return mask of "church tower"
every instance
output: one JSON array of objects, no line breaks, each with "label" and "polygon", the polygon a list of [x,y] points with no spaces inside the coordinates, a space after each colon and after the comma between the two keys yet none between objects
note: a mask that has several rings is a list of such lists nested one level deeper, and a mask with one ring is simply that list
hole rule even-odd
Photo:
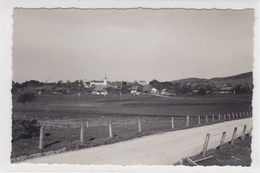
[{"label": "church tower", "polygon": [[103,86],[106,87],[108,85],[108,81],[106,76],[106,74],[103,82]]}]

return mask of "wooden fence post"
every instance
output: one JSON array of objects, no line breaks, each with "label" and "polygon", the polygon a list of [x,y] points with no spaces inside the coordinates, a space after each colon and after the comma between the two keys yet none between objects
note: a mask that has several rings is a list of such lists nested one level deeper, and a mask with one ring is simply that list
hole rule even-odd
[{"label": "wooden fence post", "polygon": [[138,132],[142,132],[141,123],[141,119],[139,117],[138,122]]},{"label": "wooden fence post", "polygon": [[236,118],[238,118],[238,113],[236,113]]},{"label": "wooden fence post", "polygon": [[80,127],[80,142],[83,143],[84,143],[84,121],[82,121],[80,125],[81,129]]},{"label": "wooden fence post", "polygon": [[39,143],[39,149],[42,150],[43,149],[43,145],[44,131],[44,127],[42,124],[40,127]]},{"label": "wooden fence post", "polygon": [[241,139],[244,140],[247,126],[245,124],[242,132],[242,134]]},{"label": "wooden fence post", "polygon": [[231,116],[229,112],[228,115],[228,119],[231,119]]},{"label": "wooden fence post", "polygon": [[206,123],[208,123],[208,115],[206,115]]},{"label": "wooden fence post", "polygon": [[249,117],[249,113],[247,111],[247,117]]},{"label": "wooden fence post", "polygon": [[224,120],[226,120],[226,114],[224,114]]},{"label": "wooden fence post", "polygon": [[112,128],[112,124],[113,123],[109,122],[109,137],[112,138],[113,137]]},{"label": "wooden fence post", "polygon": [[203,148],[202,156],[203,158],[207,155],[206,154],[207,149],[210,136],[210,134],[207,134],[206,137]]},{"label": "wooden fence post", "polygon": [[200,126],[201,123],[201,119],[199,115],[198,117],[198,123]]},{"label": "wooden fence post", "polygon": [[224,143],[226,135],[226,132],[223,132],[222,135],[220,143],[220,148]]},{"label": "wooden fence post", "polygon": [[214,122],[215,121],[214,114],[212,116],[212,121]]},{"label": "wooden fence post", "polygon": [[89,126],[89,122],[87,120],[86,125],[87,129]]},{"label": "wooden fence post", "polygon": [[186,119],[186,126],[189,126],[189,116],[187,116]]},{"label": "wooden fence post", "polygon": [[239,116],[240,114],[240,118],[242,118],[242,113],[240,111]]},{"label": "wooden fence post", "polygon": [[244,111],[243,113],[243,117],[246,117],[246,113]]},{"label": "wooden fence post", "polygon": [[186,159],[186,163],[187,161],[190,165],[194,166],[198,166],[199,165],[188,157]]},{"label": "wooden fence post", "polygon": [[218,119],[220,122],[221,118],[221,115],[219,113],[218,115]]},{"label": "wooden fence post", "polygon": [[231,143],[232,146],[234,143],[234,141],[236,137],[237,127],[235,127],[233,133]]},{"label": "wooden fence post", "polygon": [[232,117],[234,120],[235,116],[234,113],[232,113]]},{"label": "wooden fence post", "polygon": [[174,117],[172,117],[171,121],[172,129],[174,129]]}]

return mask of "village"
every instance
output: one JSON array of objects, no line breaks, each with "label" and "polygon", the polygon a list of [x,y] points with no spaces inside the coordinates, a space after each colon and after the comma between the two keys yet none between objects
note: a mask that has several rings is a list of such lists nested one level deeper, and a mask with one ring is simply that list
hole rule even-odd
[{"label": "village", "polygon": [[151,95],[149,94],[157,95],[177,97],[178,96],[201,96],[206,95],[229,94],[251,94],[253,87],[251,83],[244,83],[236,84],[229,82],[219,82],[217,81],[213,82],[209,80],[200,80],[194,81],[188,80],[184,82],[177,81],[167,82],[160,82],[156,80],[153,80],[148,83],[143,80],[131,82],[125,81],[109,81],[106,75],[102,80],[93,80],[89,81],[85,80],[77,80],[73,82],[68,81],[66,82],[60,81],[52,83],[45,82],[45,83],[33,80],[22,83],[17,83],[13,82],[13,86],[12,93],[15,94],[17,93],[32,92],[39,95],[44,94],[79,94],[77,95],[85,94],[105,96],[110,95],[134,95],[138,96],[143,95]]}]

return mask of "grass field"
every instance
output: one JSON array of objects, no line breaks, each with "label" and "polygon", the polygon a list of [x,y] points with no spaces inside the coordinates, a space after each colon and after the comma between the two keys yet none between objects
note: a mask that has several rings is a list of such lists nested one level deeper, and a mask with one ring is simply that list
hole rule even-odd
[{"label": "grass field", "polygon": [[[45,132],[44,147],[43,151],[55,150],[64,147],[72,150],[75,149],[89,147],[111,143],[160,132],[185,128],[187,115],[194,116],[190,118],[190,125],[193,126],[199,124],[196,116],[201,115],[224,114],[234,112],[244,112],[251,111],[251,96],[245,95],[221,95],[202,97],[194,97],[180,98],[176,97],[170,98],[165,98],[151,95],[143,96],[104,96],[81,95],[38,95],[36,101],[30,104],[24,104],[16,103],[17,96],[13,96],[13,118],[25,118],[36,119],[38,122],[46,124],[63,124],[63,126],[55,127],[46,127]],[[22,139],[12,142],[12,157],[14,157],[41,152],[38,148],[38,137],[27,139]],[[78,123],[82,120],[89,122],[89,127],[85,127],[85,143],[81,144],[79,142],[80,128]],[[114,138],[109,138],[108,133],[108,122],[112,122]],[[139,117],[142,121],[142,133],[138,132],[137,123]],[[175,128],[171,130],[171,117],[176,116],[175,123]],[[205,123],[205,117],[202,117],[200,122]],[[209,117],[210,122],[213,117]]]}]

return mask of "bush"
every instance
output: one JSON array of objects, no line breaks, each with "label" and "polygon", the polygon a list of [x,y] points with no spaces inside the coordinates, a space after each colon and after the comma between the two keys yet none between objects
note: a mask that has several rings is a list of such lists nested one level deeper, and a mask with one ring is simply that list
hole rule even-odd
[{"label": "bush", "polygon": [[30,103],[36,99],[36,97],[34,93],[32,92],[27,92],[20,94],[20,95],[17,100],[18,103],[23,103],[24,104],[28,102]]},{"label": "bush", "polygon": [[34,120],[30,120],[24,119],[25,120],[17,119],[12,121],[12,139],[13,141],[21,139],[31,138],[39,135],[39,125],[37,121],[38,120],[32,119]]}]

